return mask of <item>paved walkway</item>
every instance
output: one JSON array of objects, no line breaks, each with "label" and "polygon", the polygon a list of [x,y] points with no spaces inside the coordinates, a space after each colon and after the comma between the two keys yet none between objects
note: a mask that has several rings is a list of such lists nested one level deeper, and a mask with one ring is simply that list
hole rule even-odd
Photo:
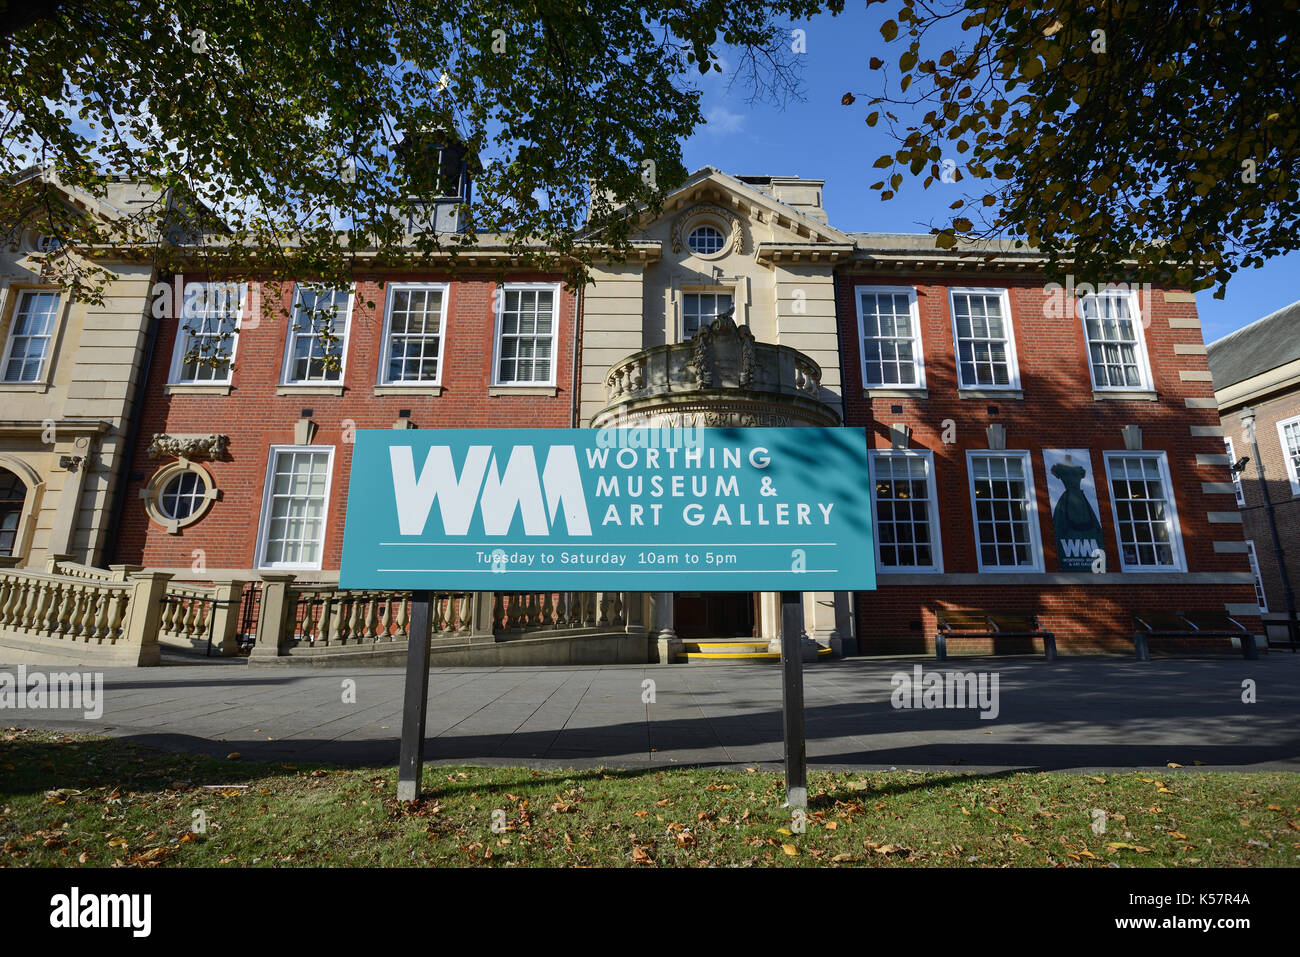
[{"label": "paved walkway", "polygon": [[[1039,659],[957,659],[940,665],[932,660],[860,658],[810,664],[805,668],[809,764],[822,768],[1043,769],[1162,767],[1168,762],[1234,769],[1300,769],[1300,655],[1276,651],[1260,660],[1158,660],[1146,663],[1117,658],[1062,659],[1053,666]],[[426,754],[430,762],[636,768],[692,764],[775,767],[782,759],[780,671],[767,665],[433,669],[430,680]],[[237,750],[246,759],[334,762],[355,765],[396,764],[403,682],[401,669],[259,669],[239,661],[104,671],[104,711],[97,721],[73,712],[0,709],[0,726],[51,727],[105,733],[166,747],[222,756]],[[998,675],[998,716],[985,720],[973,709],[901,710],[891,706],[892,676],[918,665],[929,671],[981,671]],[[1258,703],[1242,703],[1244,679],[1254,680]],[[344,681],[355,681],[355,703],[344,703]],[[654,703],[643,703],[644,680],[654,680]]]}]

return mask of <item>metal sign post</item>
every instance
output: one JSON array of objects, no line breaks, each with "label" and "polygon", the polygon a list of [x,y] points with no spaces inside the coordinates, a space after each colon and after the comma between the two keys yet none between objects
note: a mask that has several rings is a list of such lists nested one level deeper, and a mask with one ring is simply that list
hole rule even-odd
[{"label": "metal sign post", "polygon": [[793,808],[807,808],[807,775],[802,650],[803,613],[801,592],[781,592],[781,652],[783,727],[787,806]]},{"label": "metal sign post", "polygon": [[410,803],[418,798],[422,776],[428,689],[431,592],[423,590],[412,593],[410,622],[399,762],[398,801]]}]

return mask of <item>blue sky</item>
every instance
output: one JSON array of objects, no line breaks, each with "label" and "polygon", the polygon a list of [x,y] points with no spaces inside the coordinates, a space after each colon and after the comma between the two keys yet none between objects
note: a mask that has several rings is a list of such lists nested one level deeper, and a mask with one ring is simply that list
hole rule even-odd
[{"label": "blue sky", "polygon": [[[748,104],[748,93],[739,81],[727,91],[729,72],[700,79],[707,124],[685,143],[685,165],[692,171],[707,164],[738,175],[794,175],[825,180],[824,201],[832,224],[849,231],[928,231],[930,222],[946,221],[947,206],[959,197],[966,184],[933,184],[928,191],[906,180],[895,199],[883,203],[867,186],[881,177],[870,164],[894,147],[883,131],[865,126],[865,100],[878,86],[869,76],[867,61],[873,55],[895,64],[903,43],[885,44],[878,25],[892,14],[892,5],[867,12],[855,9],[835,18],[823,17],[790,26],[805,29],[807,52],[800,56],[805,101],[792,101],[783,109],[767,103]],[[1239,272],[1229,284],[1224,300],[1214,300],[1211,289],[1198,293],[1198,309],[1208,343],[1300,298],[1300,252],[1271,260],[1261,269]],[[846,108],[840,101],[845,91],[854,93],[859,102]]]}]

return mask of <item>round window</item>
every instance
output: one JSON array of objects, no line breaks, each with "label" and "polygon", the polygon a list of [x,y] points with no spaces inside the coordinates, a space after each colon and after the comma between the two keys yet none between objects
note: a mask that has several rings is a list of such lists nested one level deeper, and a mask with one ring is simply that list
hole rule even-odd
[{"label": "round window", "polygon": [[207,487],[200,474],[193,471],[185,471],[177,474],[167,481],[159,496],[160,510],[167,518],[179,521],[190,517],[207,500]]},{"label": "round window", "polygon": [[712,255],[721,251],[725,242],[724,234],[715,227],[708,225],[702,225],[692,230],[688,237],[688,246],[693,252],[703,255]]}]

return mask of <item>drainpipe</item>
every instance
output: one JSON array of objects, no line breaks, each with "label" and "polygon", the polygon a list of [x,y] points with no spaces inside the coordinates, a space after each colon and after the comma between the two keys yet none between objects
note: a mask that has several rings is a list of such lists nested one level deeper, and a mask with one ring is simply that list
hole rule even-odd
[{"label": "drainpipe", "polygon": [[[130,409],[126,442],[121,451],[120,472],[107,532],[100,547],[96,552],[96,557],[104,557],[99,550],[114,547],[117,541],[135,454],[135,450],[155,349],[158,330],[162,320],[153,315],[151,294],[155,283],[150,284],[151,296],[146,298],[145,315],[150,328],[143,362]],[[172,277],[167,278],[169,285]]]},{"label": "drainpipe", "polygon": [[[832,263],[832,288],[834,308],[834,320],[837,343],[837,353],[840,373],[841,409],[841,425],[846,427],[848,416],[847,400],[848,394],[845,385],[847,375],[844,355],[843,332],[840,321],[840,284]],[[858,632],[859,621],[856,612],[857,592],[849,592],[849,613],[848,617],[850,633],[855,656],[863,655],[862,639]],[[863,481],[869,481],[869,476],[864,476]]]}]

